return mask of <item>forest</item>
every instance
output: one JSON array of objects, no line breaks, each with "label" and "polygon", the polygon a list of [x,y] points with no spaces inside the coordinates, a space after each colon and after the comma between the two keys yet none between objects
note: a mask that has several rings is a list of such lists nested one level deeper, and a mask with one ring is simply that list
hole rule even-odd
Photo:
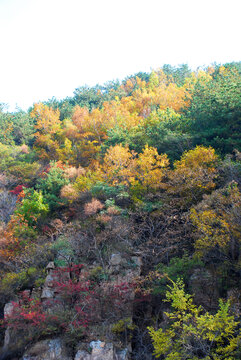
[{"label": "forest", "polygon": [[241,75],[241,61],[219,65],[215,64],[193,71],[186,65],[174,66],[166,65],[149,73],[141,72],[120,81],[114,81],[92,87],[83,86],[76,89],[73,96],[60,100],[54,98],[42,103],[36,103],[27,111],[8,112],[4,103],[0,105],[0,347],[0,360],[98,360],[149,360],[153,359],[182,360],[233,360],[241,358]]}]

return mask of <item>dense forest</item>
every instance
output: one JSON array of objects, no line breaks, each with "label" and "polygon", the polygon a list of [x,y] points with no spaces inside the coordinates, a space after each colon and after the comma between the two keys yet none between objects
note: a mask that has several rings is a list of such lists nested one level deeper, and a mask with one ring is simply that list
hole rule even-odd
[{"label": "dense forest", "polygon": [[168,65],[150,73],[141,72],[122,81],[114,81],[101,86],[76,88],[73,97],[34,104],[28,111],[7,112],[3,103],[0,109],[0,314],[0,359],[46,360],[51,359],[74,360],[119,359],[149,360],[155,358],[173,360],[209,359],[232,360],[241,358],[241,123],[241,63],[228,63],[191,71],[187,65],[176,67]]}]

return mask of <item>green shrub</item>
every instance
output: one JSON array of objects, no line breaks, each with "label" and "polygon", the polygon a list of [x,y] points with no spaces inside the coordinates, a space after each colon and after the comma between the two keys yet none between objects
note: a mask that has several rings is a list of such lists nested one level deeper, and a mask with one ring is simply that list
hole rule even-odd
[{"label": "green shrub", "polygon": [[49,209],[48,205],[46,203],[44,198],[43,197],[42,192],[39,192],[32,189],[26,189],[25,191],[24,189],[25,196],[22,201],[17,207],[15,211],[15,214],[20,215],[18,214],[22,215],[27,222],[29,226],[34,226],[37,224],[37,220],[41,217],[43,217],[48,213]]},{"label": "green shrub", "polygon": [[166,290],[166,289],[167,277],[175,282],[179,277],[182,277],[185,283],[188,281],[189,277],[191,274],[193,269],[199,267],[204,267],[204,263],[199,259],[195,258],[191,258],[185,253],[182,258],[175,257],[171,259],[169,264],[165,266],[162,262],[156,266],[156,270],[161,274],[164,274],[168,276],[166,277],[164,277],[155,282],[153,289],[153,293],[156,294],[164,294]]},{"label": "green shrub", "polygon": [[10,272],[5,274],[0,283],[0,291],[1,295],[6,297],[9,298],[13,296],[18,292],[27,288],[30,288],[34,286],[38,287],[42,285],[45,279],[46,274],[44,269],[40,269],[35,267],[30,267],[26,270],[23,270],[17,273],[18,272]]},{"label": "green shrub", "polygon": [[65,199],[60,199],[60,194],[61,188],[65,185],[69,184],[69,180],[64,177],[64,170],[56,165],[58,164],[52,161],[50,169],[48,173],[46,173],[46,176],[38,180],[36,187],[41,191],[44,197],[45,202],[48,204],[50,211],[53,211],[67,203]]},{"label": "green shrub", "polygon": [[91,191],[92,195],[96,197],[100,197],[111,198],[116,197],[120,198],[129,197],[128,193],[126,191],[126,187],[123,185],[121,185],[111,186],[103,182],[99,181],[93,186],[92,185]]}]

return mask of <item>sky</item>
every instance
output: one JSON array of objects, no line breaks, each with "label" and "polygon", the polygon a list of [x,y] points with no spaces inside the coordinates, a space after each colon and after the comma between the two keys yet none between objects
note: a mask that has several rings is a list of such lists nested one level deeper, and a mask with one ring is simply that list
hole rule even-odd
[{"label": "sky", "polygon": [[0,0],[0,103],[9,103],[9,111],[14,111],[16,105],[26,111],[34,102],[44,101],[53,97],[60,99],[73,95],[73,91],[79,86],[100,84],[117,79],[121,79],[141,71],[149,72],[166,64],[177,65],[186,63],[193,69],[215,63],[222,63],[241,60],[240,36],[241,32],[240,10],[241,6],[240,0],[98,0]]}]

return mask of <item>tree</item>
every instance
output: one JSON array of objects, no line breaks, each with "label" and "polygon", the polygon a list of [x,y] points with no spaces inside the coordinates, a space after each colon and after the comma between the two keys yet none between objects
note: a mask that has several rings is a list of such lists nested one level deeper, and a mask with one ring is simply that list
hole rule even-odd
[{"label": "tree", "polygon": [[196,237],[196,241],[195,245],[196,251],[199,255],[204,255],[211,250],[218,249],[233,261],[239,259],[240,253],[239,249],[241,234],[240,230],[241,220],[241,195],[236,183],[232,182],[224,188],[215,191],[210,195],[206,195],[202,202],[195,207],[191,209],[190,218],[196,230],[195,237]]},{"label": "tree", "polygon": [[135,160],[136,152],[130,151],[128,147],[124,147],[121,145],[117,145],[109,148],[106,153],[104,158],[103,169],[104,179],[110,184],[115,185],[119,184],[130,185],[135,179]]},{"label": "tree", "polygon": [[158,358],[161,356],[168,360],[196,360],[200,359],[211,360],[209,359],[230,360],[239,359],[240,353],[241,337],[241,333],[238,327],[239,322],[235,318],[230,312],[230,301],[225,302],[221,300],[219,302],[219,308],[216,314],[211,314],[193,304],[192,297],[184,291],[184,283],[179,279],[176,283],[172,281],[172,285],[167,287],[170,289],[166,292],[167,301],[171,303],[172,311],[165,313],[168,320],[167,329],[161,328],[155,331],[153,327],[149,327],[149,331],[154,347],[154,355]]},{"label": "tree", "polygon": [[27,222],[29,226],[33,226],[37,224],[37,220],[41,217],[46,215],[48,213],[49,209],[48,205],[44,202],[44,200],[43,196],[41,192],[34,191],[28,190],[24,190],[24,196],[21,202],[17,206],[15,212],[16,215],[22,215],[25,221],[27,221]]},{"label": "tree", "polygon": [[45,201],[48,205],[50,210],[53,211],[62,206],[65,202],[60,196],[61,188],[69,183],[69,181],[64,175],[64,171],[62,167],[61,163],[55,162],[50,163],[50,167],[37,182],[36,188],[42,192]]},{"label": "tree", "polygon": [[166,154],[159,155],[156,148],[150,147],[146,145],[142,153],[140,153],[136,162],[136,169],[137,173],[136,177],[145,189],[146,191],[151,190],[156,190],[164,187],[162,180],[166,173],[165,169],[169,166],[169,161]]},{"label": "tree", "polygon": [[174,163],[174,170],[169,173],[169,182],[168,191],[171,195],[175,194],[179,196],[179,203],[183,206],[200,200],[202,195],[209,192],[215,188],[215,183],[214,181],[217,177],[218,173],[217,169],[218,161],[218,157],[215,152],[211,147],[207,148],[203,146],[197,146],[195,149],[184,152],[180,160],[175,162]]},{"label": "tree", "polygon": [[35,104],[33,109],[30,114],[33,119],[34,119],[36,124],[35,127],[37,131],[35,135],[36,140],[35,141],[34,147],[38,154],[41,159],[46,160],[58,160],[58,153],[59,145],[58,141],[57,136],[61,131],[60,113],[58,109],[54,110],[46,105],[39,103],[40,104]]},{"label": "tree", "polygon": [[229,67],[221,66],[211,75],[206,74],[206,81],[203,80],[203,76],[198,77],[192,89],[190,89],[192,100],[189,107],[184,111],[189,120],[189,130],[192,137],[194,145],[198,144],[202,144],[206,146],[210,145],[222,154],[231,153],[235,148],[241,150],[240,134],[241,118],[241,95],[240,91],[241,87],[241,74],[235,66]]}]

